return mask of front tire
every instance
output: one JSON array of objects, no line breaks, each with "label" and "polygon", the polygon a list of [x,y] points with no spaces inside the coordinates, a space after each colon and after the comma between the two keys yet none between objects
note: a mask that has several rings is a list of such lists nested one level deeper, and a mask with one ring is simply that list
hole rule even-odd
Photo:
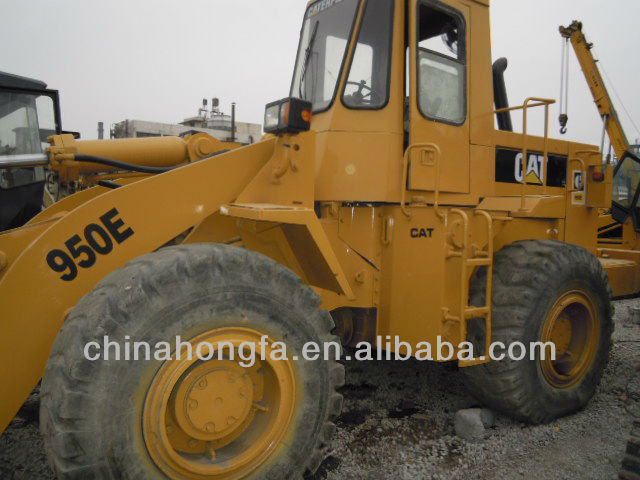
[{"label": "front tire", "polygon": [[[593,396],[608,361],[613,330],[611,292],[606,274],[597,258],[584,248],[557,241],[529,240],[509,245],[495,255],[493,282],[493,340],[508,346],[519,341],[527,347],[527,358],[519,361],[507,358],[462,370],[468,388],[473,395],[486,405],[520,420],[532,423],[543,423],[576,411],[584,407]],[[556,345],[556,360],[551,362],[548,349],[546,359],[542,361],[539,348],[532,361],[530,345],[534,342],[550,342]],[[486,271],[477,278],[472,287],[471,300],[482,305]]]},{"label": "front tire", "polygon": [[[224,245],[204,244],[168,248],[140,258],[108,276],[73,309],[54,343],[42,386],[41,419],[45,445],[52,467],[60,479],[108,478],[165,479],[299,478],[306,472],[314,472],[323,459],[324,450],[336,428],[332,422],[340,413],[342,398],[335,390],[344,383],[344,368],[335,361],[304,361],[301,354],[303,344],[338,341],[329,332],[334,328],[330,315],[319,308],[320,299],[289,270],[257,253]],[[228,350],[223,358],[209,361],[178,359],[172,346],[172,359],[116,360],[114,349],[109,360],[87,361],[83,351],[88,342],[104,343],[104,337],[123,346],[125,342],[172,343],[177,336],[195,347],[202,342],[224,350],[222,342],[228,341],[237,355],[233,361]],[[260,357],[259,342],[266,335],[270,346],[276,341],[285,343],[288,360],[276,361],[257,359],[254,367],[239,366],[239,357],[253,344]]]}]

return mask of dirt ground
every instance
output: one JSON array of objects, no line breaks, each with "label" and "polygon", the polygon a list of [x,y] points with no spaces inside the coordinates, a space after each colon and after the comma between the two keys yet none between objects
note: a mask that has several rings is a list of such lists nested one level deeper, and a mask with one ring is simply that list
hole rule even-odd
[{"label": "dirt ground", "polygon": [[[312,480],[362,479],[373,480],[428,479],[432,480],[537,478],[541,480],[588,479],[599,480],[616,479],[633,418],[640,417],[640,325],[632,325],[628,317],[628,306],[640,306],[640,299],[617,301],[615,342],[610,363],[597,394],[585,410],[547,425],[531,427],[498,415],[495,426],[487,431],[483,441],[469,443],[455,436],[453,422],[456,410],[478,405],[465,390],[456,366],[416,362],[347,362],[347,383],[343,390],[345,405],[331,453]],[[35,392],[10,427],[0,438],[0,478],[16,480],[53,479],[46,463],[38,430],[38,399]]]}]

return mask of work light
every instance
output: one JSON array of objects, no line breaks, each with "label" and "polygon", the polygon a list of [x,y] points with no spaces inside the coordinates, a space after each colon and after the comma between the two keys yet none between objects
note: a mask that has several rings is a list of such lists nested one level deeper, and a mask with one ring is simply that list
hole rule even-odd
[{"label": "work light", "polygon": [[284,133],[297,133],[310,130],[310,125],[312,114],[312,106],[311,102],[291,97],[267,104],[265,112],[264,131],[267,133],[277,134]]}]

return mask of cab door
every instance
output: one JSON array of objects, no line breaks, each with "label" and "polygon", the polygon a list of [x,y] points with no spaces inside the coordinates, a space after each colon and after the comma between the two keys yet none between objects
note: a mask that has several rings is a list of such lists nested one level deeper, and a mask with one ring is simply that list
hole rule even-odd
[{"label": "cab door", "polygon": [[[407,189],[414,191],[433,191],[437,184],[440,192],[469,193],[470,184],[469,177],[470,136],[468,98],[469,70],[467,65],[470,51],[469,38],[470,12],[467,6],[456,0],[409,0],[409,43],[407,51],[409,70],[409,145],[410,149],[407,182]],[[436,144],[436,148],[422,144]]]}]

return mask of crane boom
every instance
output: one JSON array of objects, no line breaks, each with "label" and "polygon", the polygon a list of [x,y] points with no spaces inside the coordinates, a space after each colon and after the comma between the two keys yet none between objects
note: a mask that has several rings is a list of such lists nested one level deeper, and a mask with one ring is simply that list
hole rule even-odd
[{"label": "crane boom", "polygon": [[574,21],[569,27],[560,27],[560,32],[562,36],[571,42],[599,112],[604,122],[611,144],[618,159],[622,158],[629,149],[629,143],[625,134],[612,100],[606,87],[596,60],[591,52],[593,44],[588,42],[582,30],[582,22]]}]

